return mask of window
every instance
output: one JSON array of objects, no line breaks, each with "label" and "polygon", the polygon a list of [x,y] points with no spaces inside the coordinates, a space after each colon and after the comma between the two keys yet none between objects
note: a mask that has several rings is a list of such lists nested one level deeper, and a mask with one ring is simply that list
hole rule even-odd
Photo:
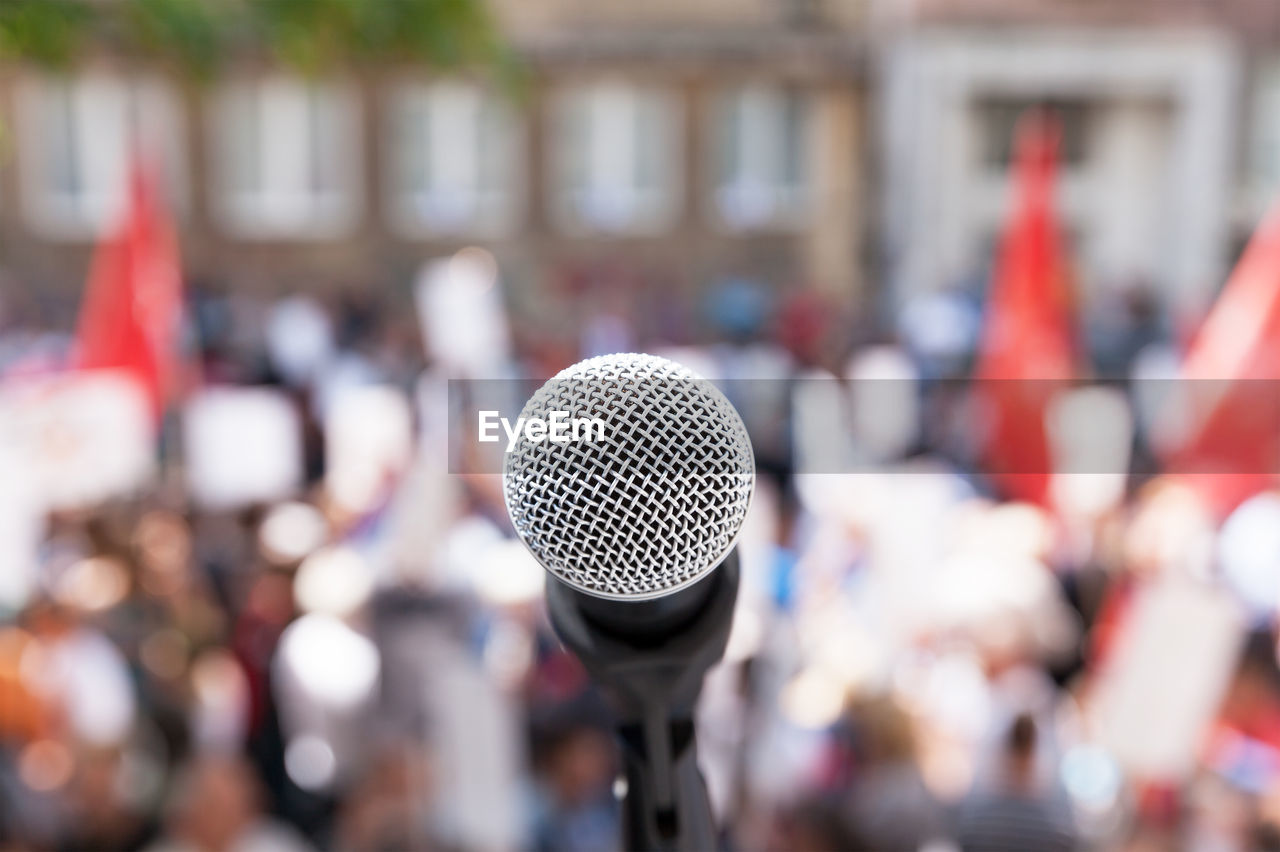
[{"label": "window", "polygon": [[88,73],[75,77],[34,77],[22,79],[16,89],[19,173],[24,212],[34,229],[54,239],[92,239],[119,216],[126,196],[127,178],[132,151],[159,158],[171,202],[180,199],[184,185],[181,165],[182,139],[176,101],[168,90],[156,80],[124,77],[103,73]]},{"label": "window", "polygon": [[1280,59],[1264,65],[1256,75],[1247,189],[1254,197],[1254,205],[1264,211],[1272,202],[1275,191],[1280,185]]},{"label": "window", "polygon": [[1057,118],[1061,126],[1059,153],[1062,164],[1069,168],[1081,167],[1087,159],[1091,112],[1087,102],[1060,98],[1038,99],[995,97],[978,100],[976,113],[980,124],[980,138],[982,161],[985,166],[1000,170],[1008,168],[1012,161],[1017,123],[1026,111],[1037,108],[1047,109]]},{"label": "window", "polygon": [[396,94],[392,109],[390,186],[387,193],[393,222],[404,232],[414,235],[429,233],[495,235],[507,231],[515,222],[520,195],[517,171],[521,142],[515,117],[506,103],[476,86],[455,82],[442,82],[424,86],[407,87]]},{"label": "window", "polygon": [[342,234],[354,225],[359,205],[359,156],[356,105],[350,92],[339,86],[278,77],[232,84],[223,91],[212,114],[216,151],[215,196],[216,212],[226,229],[238,236],[248,238],[325,238]]},{"label": "window", "polygon": [[679,178],[677,110],[671,97],[660,89],[602,82],[574,88],[563,93],[557,105],[556,124],[558,144],[554,148],[556,184],[555,203],[557,216],[569,229],[613,233],[654,233],[670,223],[676,212]]},{"label": "window", "polygon": [[720,99],[715,114],[714,138],[716,161],[714,203],[720,219],[733,229],[803,225],[809,211],[813,112],[811,98],[800,92],[752,86],[729,93]]}]

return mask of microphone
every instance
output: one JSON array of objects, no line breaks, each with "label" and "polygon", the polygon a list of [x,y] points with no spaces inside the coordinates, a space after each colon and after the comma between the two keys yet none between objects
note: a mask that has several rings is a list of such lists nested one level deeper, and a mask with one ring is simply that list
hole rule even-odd
[{"label": "microphone", "polygon": [[552,423],[552,428],[521,430],[505,458],[503,487],[508,512],[518,536],[547,572],[547,606],[553,628],[605,692],[616,713],[626,766],[627,790],[623,804],[624,848],[709,850],[718,846],[704,782],[697,768],[692,715],[705,672],[722,657],[731,624],[738,583],[737,561],[732,552],[753,496],[755,468],[750,440],[739,414],[714,385],[674,362],[644,354],[617,354],[588,359],[561,371],[534,393],[520,414],[525,423]]}]

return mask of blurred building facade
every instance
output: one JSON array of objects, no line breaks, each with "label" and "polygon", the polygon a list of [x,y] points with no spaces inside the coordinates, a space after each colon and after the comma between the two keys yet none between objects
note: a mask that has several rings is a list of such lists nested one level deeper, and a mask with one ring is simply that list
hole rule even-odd
[{"label": "blurred building facade", "polygon": [[887,66],[885,135],[887,240],[898,295],[908,295],[916,289],[963,283],[991,257],[1009,195],[1010,142],[1017,117],[1026,107],[1042,102],[1055,106],[1062,126],[1059,202],[1083,298],[1102,288],[1150,284],[1174,301],[1201,301],[1221,283],[1227,242],[1232,140],[1230,116],[1236,69],[1228,44],[1216,34],[1021,29],[977,32],[931,28],[896,45]]},{"label": "blurred building facade", "polygon": [[526,84],[512,97],[475,80],[387,68],[305,78],[247,61],[200,87],[106,53],[90,54],[65,77],[10,67],[0,77],[0,106],[7,131],[0,163],[0,246],[15,281],[42,291],[77,292],[94,238],[119,205],[127,151],[137,144],[163,162],[191,276],[268,292],[373,285],[406,291],[422,259],[478,242],[491,248],[503,264],[515,310],[528,317],[573,306],[578,279],[650,282],[691,293],[725,278],[817,287],[864,312],[899,307],[913,295],[956,286],[979,293],[1008,192],[1007,167],[1013,123],[1024,106],[1056,106],[1064,125],[1061,201],[1084,299],[1119,288],[1149,287],[1173,307],[1202,305],[1219,285],[1233,250],[1280,183],[1280,29],[1276,14],[1256,3],[933,0],[725,0],[642,4],[494,0],[496,18],[527,66]]},{"label": "blurred building facade", "polygon": [[483,243],[502,261],[516,309],[536,314],[560,280],[625,268],[630,284],[647,275],[677,289],[725,276],[749,277],[773,285],[806,283],[852,295],[862,284],[866,67],[861,5],[857,0],[691,4],[500,3],[495,9],[504,33],[527,62],[523,83],[513,95],[472,79],[384,68],[307,79],[243,61],[208,85],[191,85],[108,55],[88,55],[69,76],[10,68],[3,77],[3,111],[11,139],[0,175],[0,234],[7,263],[20,280],[77,291],[94,238],[119,206],[127,151],[136,144],[162,162],[183,235],[184,261],[192,275],[266,291],[373,285],[407,289],[423,258]]},{"label": "blurred building facade", "polygon": [[1009,191],[1007,168],[1014,119],[1030,104],[1054,107],[1063,125],[1060,203],[1082,301],[1108,301],[1120,291],[1148,290],[1173,313],[1202,311],[1219,288],[1231,260],[1280,187],[1277,80],[1280,9],[1246,0],[1088,3],[1065,0],[922,0],[894,22],[898,34],[882,57],[879,93],[884,179],[880,187],[886,277],[898,302],[916,292],[955,286],[980,290]]}]

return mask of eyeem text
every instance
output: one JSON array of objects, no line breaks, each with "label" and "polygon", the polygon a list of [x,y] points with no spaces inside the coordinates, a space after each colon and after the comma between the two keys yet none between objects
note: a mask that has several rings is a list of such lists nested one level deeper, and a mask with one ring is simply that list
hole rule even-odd
[{"label": "eyeem text", "polygon": [[513,425],[508,418],[500,417],[497,410],[480,410],[478,414],[478,441],[487,443],[498,442],[500,438],[499,426],[507,437],[506,453],[513,450],[521,434],[531,443],[540,443],[547,440],[558,443],[605,441],[605,422],[597,418],[572,418],[569,411],[552,411],[547,419],[519,417]]}]

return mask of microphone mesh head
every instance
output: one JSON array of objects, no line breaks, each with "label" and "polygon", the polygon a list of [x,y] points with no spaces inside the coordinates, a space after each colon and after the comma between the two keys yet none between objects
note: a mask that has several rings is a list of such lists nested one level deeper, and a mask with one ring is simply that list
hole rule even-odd
[{"label": "microphone mesh head", "polygon": [[584,360],[554,376],[529,399],[520,416],[550,420],[553,412],[566,412],[569,419],[599,421],[579,431],[591,440],[531,441],[524,430],[504,461],[504,496],[515,530],[539,562],[558,579],[583,592],[606,599],[641,600],[669,595],[703,578],[729,554],[745,518],[754,486],[754,459],[748,434],[736,410],[712,384],[674,362],[644,354],[617,354]]}]

